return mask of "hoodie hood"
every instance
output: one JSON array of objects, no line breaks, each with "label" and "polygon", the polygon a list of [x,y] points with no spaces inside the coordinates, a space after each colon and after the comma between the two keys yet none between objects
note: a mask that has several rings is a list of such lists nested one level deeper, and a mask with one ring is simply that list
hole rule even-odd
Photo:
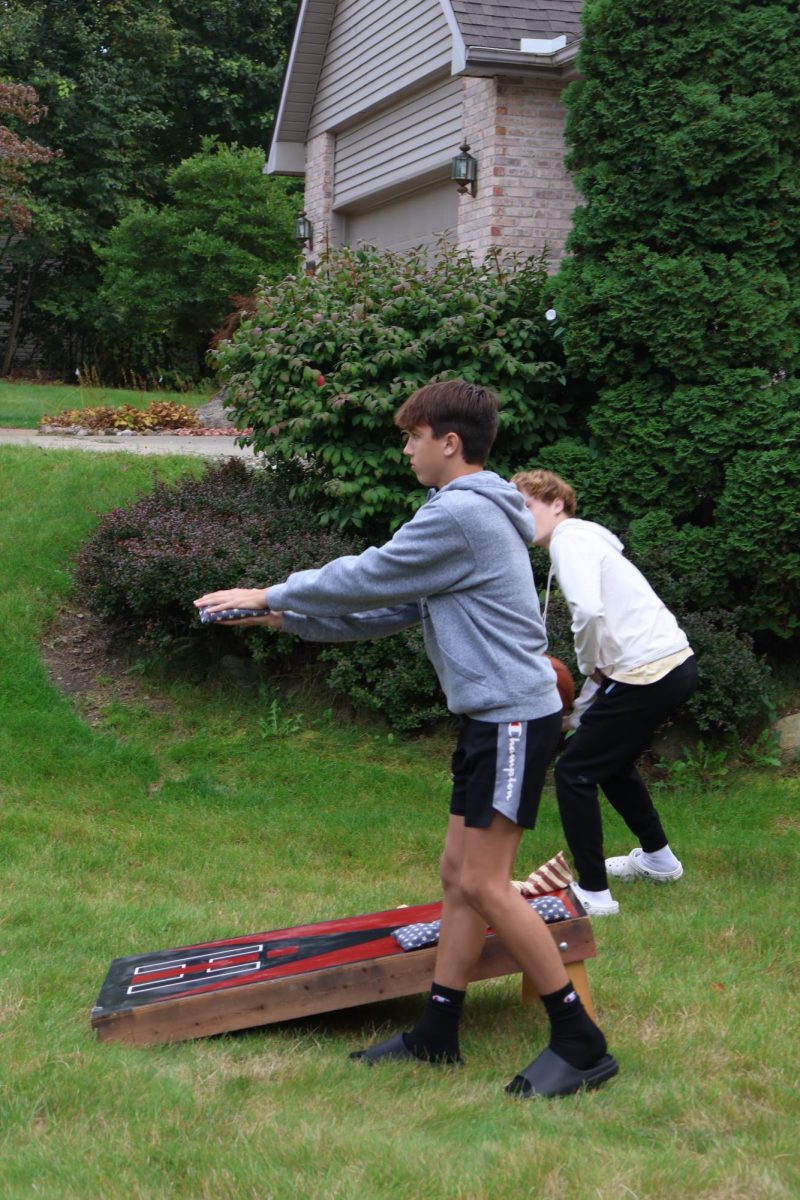
[{"label": "hoodie hood", "polygon": [[492,502],[512,524],[526,544],[530,544],[533,540],[535,528],[533,518],[524,504],[524,500],[517,488],[492,471],[481,471],[458,477],[440,489],[429,489],[427,503],[436,502],[438,497],[444,497],[449,493],[457,491],[466,491],[478,494]]},{"label": "hoodie hood", "polygon": [[562,533],[567,530],[577,534],[582,533],[590,534],[599,537],[620,553],[623,551],[624,545],[620,539],[607,528],[597,523],[576,518],[570,518],[556,525],[551,537],[551,542]]}]

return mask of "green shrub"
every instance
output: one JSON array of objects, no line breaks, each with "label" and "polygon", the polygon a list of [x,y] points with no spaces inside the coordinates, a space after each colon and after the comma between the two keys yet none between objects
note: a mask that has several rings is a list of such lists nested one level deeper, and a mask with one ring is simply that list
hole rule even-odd
[{"label": "green shrub", "polygon": [[747,577],[745,623],[747,628],[756,632],[767,631],[784,638],[797,634],[800,624],[800,522],[798,515],[800,504],[800,438],[794,437],[773,448],[756,451],[743,449],[732,457],[726,471],[725,487],[718,503],[717,514],[718,527],[723,530],[725,561],[730,577],[735,579],[744,571]]},{"label": "green shrub", "polygon": [[495,388],[503,403],[499,434],[489,466],[506,473],[529,461],[542,447],[567,431],[569,414],[581,403],[581,392],[565,390],[561,348],[545,320],[542,294],[547,277],[542,260],[489,257],[479,266],[468,255],[443,244],[432,265],[422,251],[400,255],[370,248],[334,250],[323,255],[316,275],[295,277],[261,288],[256,314],[216,351],[228,403],[240,426],[253,428],[252,445],[281,460],[298,457],[314,468],[298,485],[298,494],[322,499],[323,519],[332,524],[384,533],[407,518],[421,498],[412,488],[392,415],[416,388],[433,380],[459,377]]},{"label": "green shrub", "polygon": [[109,247],[100,250],[104,270],[98,313],[104,332],[117,346],[126,366],[142,371],[155,365],[180,369],[194,379],[203,374],[210,337],[230,309],[230,295],[250,293],[261,275],[276,280],[293,267],[298,253],[291,234],[296,204],[293,193],[297,188],[287,180],[263,175],[263,151],[220,143],[206,137],[201,150],[175,167],[167,178],[171,201],[159,207],[136,201],[110,233]]},{"label": "green shrub", "polygon": [[[320,527],[314,511],[291,500],[288,494],[302,472],[291,464],[280,470],[248,468],[241,460],[231,460],[223,466],[208,468],[201,478],[185,479],[174,485],[160,484],[132,505],[107,514],[77,555],[76,585],[92,610],[107,620],[121,623],[131,635],[162,643],[201,629],[192,600],[210,590],[234,586],[258,586],[282,580],[292,571],[322,565],[330,559],[363,548],[354,539]],[[241,628],[235,634],[260,657],[286,657],[297,644],[295,639],[265,635],[264,630]],[[203,629],[203,637],[230,636],[231,630]]]},{"label": "green shrub", "polygon": [[324,650],[320,658],[331,665],[327,678],[328,686],[338,694],[346,696],[356,707],[381,715],[394,731],[404,734],[415,733],[449,715],[436,675],[425,652],[420,626],[415,626],[391,637],[368,642],[337,645]]},{"label": "green shrub", "polygon": [[660,509],[655,509],[644,516],[631,521],[624,536],[628,553],[667,606],[677,613],[728,608],[734,603],[734,590],[726,569],[724,549],[714,528],[709,526],[677,525],[669,514]]},{"label": "green shrub", "polygon": [[744,737],[755,736],[772,714],[768,695],[770,672],[766,662],[754,653],[752,638],[742,631],[739,614],[735,612],[717,612],[711,610],[683,614],[679,617],[697,657],[699,681],[697,689],[687,704],[687,709],[701,731],[735,731]]},{"label": "green shrub", "polygon": [[800,118],[800,12],[796,4],[678,0],[666,8],[645,0],[585,0],[579,77],[567,90],[569,159],[581,196],[565,260],[552,286],[570,373],[588,376],[598,388],[576,447],[562,441],[540,455],[578,487],[582,514],[629,531],[678,612],[735,612],[745,634],[787,638],[797,631],[800,594],[800,520],[797,503],[800,395],[800,157],[796,134]]}]

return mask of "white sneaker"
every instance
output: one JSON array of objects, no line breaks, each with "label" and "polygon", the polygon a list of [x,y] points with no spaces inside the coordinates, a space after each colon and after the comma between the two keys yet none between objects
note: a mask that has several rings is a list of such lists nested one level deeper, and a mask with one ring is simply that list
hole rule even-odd
[{"label": "white sneaker", "polygon": [[590,916],[602,916],[617,915],[619,911],[619,903],[612,899],[608,901],[600,901],[581,889],[574,881],[570,886],[573,893],[582,906],[586,914]]},{"label": "white sneaker", "polygon": [[659,871],[645,865],[640,861],[644,851],[639,847],[635,847],[628,855],[612,857],[605,860],[606,872],[609,877],[625,880],[631,880],[637,878],[647,878],[653,881],[664,883],[680,879],[684,873],[682,864],[678,862],[677,866],[669,871]]}]

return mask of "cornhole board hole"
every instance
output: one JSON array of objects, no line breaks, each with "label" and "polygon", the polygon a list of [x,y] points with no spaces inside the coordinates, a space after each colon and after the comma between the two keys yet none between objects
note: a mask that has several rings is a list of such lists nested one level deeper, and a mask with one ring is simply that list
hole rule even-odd
[{"label": "cornhole board hole", "polygon": [[[436,945],[405,952],[391,935],[393,930],[412,923],[436,921],[441,917],[441,901],[115,959],[111,965],[90,1018],[100,1040],[145,1046],[219,1034],[425,992],[432,982]],[[571,916],[548,926],[575,987],[589,1013],[593,1013],[584,961],[596,953],[590,920],[569,888],[550,893],[563,901]],[[520,966],[489,929],[483,951],[472,977],[473,981],[520,973]],[[522,998],[526,1002],[536,998],[535,987],[523,979]]]}]

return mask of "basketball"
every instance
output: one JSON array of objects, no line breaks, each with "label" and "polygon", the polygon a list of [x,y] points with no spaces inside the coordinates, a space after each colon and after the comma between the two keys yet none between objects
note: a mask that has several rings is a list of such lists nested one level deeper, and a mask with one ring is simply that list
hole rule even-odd
[{"label": "basketball", "polygon": [[562,701],[564,714],[568,713],[572,708],[575,696],[575,685],[571,673],[562,661],[550,655],[546,655],[555,671],[557,687]]}]

